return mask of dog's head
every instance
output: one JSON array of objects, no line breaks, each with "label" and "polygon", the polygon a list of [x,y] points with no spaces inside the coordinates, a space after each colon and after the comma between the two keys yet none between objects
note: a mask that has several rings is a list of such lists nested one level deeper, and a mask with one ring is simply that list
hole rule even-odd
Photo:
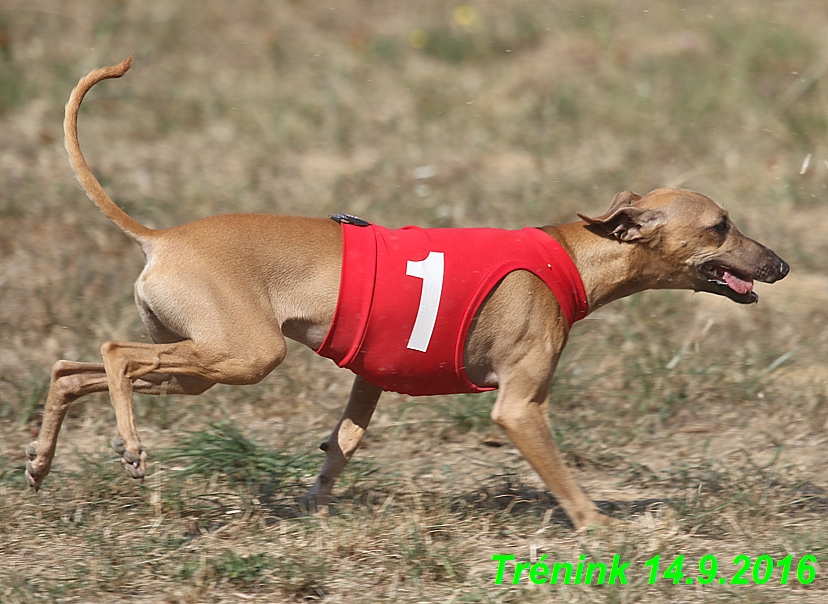
[{"label": "dog's head", "polygon": [[636,245],[648,270],[648,277],[655,283],[650,287],[689,289],[722,295],[742,304],[751,304],[759,299],[753,288],[754,280],[770,283],[786,277],[790,266],[769,249],[742,234],[733,223],[725,210],[710,198],[695,192],[679,189],[657,189],[642,197],[626,190],[615,195],[608,210],[601,216],[592,218],[579,214],[590,230],[617,239],[620,243]]}]

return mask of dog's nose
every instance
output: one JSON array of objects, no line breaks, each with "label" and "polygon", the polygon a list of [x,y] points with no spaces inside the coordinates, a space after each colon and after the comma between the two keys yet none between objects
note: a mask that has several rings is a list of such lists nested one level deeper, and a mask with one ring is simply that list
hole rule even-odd
[{"label": "dog's nose", "polygon": [[778,270],[779,271],[780,279],[785,277],[789,272],[790,268],[789,264],[783,260],[780,259],[780,262]]}]

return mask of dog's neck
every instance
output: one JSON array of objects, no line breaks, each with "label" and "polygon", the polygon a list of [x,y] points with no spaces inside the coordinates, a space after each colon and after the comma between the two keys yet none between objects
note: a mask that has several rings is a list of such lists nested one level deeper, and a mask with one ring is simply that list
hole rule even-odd
[{"label": "dog's neck", "polygon": [[616,239],[598,234],[589,229],[584,221],[545,227],[542,229],[560,243],[570,256],[580,273],[587,297],[588,307],[590,313],[613,301],[653,287],[653,276],[644,274],[639,270],[642,264],[637,258],[641,251],[638,245],[621,242]]}]

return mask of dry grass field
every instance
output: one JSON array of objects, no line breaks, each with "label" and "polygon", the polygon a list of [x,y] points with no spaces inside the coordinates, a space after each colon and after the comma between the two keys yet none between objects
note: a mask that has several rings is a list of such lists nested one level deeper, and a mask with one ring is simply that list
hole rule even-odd
[{"label": "dry grass field", "polygon": [[[824,603],[828,597],[828,6],[823,0],[579,1],[266,1],[3,0],[0,4],[0,602],[485,602],[679,602]],[[726,205],[740,228],[791,262],[791,276],[776,285],[759,287],[760,303],[749,309],[707,294],[648,292],[609,305],[575,327],[552,389],[551,421],[558,443],[587,492],[624,525],[613,532],[575,532],[533,471],[489,418],[491,395],[416,398],[384,394],[365,441],[338,487],[328,516],[307,517],[296,506],[324,457],[317,447],[336,422],[350,387],[350,374],[297,345],[273,374],[256,387],[216,387],[199,397],[137,397],[137,417],[152,469],[143,485],[130,480],[108,445],[116,426],[107,396],[90,396],[71,407],[52,471],[38,494],[24,486],[24,447],[37,433],[51,365],[58,359],[97,361],[101,343],[109,339],[148,340],[132,301],[132,283],[142,268],[142,252],[96,209],[73,179],[62,145],[62,107],[77,79],[93,68],[117,62],[135,51],[134,67],[125,78],[100,84],[84,103],[79,136],[88,160],[112,197],[143,224],[162,228],[212,214],[239,211],[324,216],[344,210],[385,225],[516,227],[574,220],[576,211],[599,214],[617,190],[680,186],[700,190]],[[780,584],[780,569],[765,585],[687,584],[662,577],[652,586],[644,562],[659,553],[666,564],[684,554],[686,576],[696,576],[701,556],[716,555],[721,572],[732,575],[734,556],[816,557],[814,582]],[[611,560],[616,553],[630,564],[625,585],[570,585],[496,584],[494,554],[515,554],[517,561]]]}]

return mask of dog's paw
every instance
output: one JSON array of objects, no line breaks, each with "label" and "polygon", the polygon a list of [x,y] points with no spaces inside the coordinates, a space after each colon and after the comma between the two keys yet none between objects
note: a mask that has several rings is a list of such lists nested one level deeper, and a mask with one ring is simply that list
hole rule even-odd
[{"label": "dog's paw", "polygon": [[309,492],[299,499],[297,502],[298,507],[303,511],[311,514],[315,513],[316,509],[316,503],[315,498],[312,493]]},{"label": "dog's paw", "polygon": [[121,456],[127,472],[132,478],[143,480],[145,476],[147,455],[145,451],[139,445],[137,454],[127,449],[124,439],[120,435],[116,435],[111,441],[111,445],[114,451]]},{"label": "dog's paw", "polygon": [[327,515],[329,510],[328,505],[330,498],[322,496],[313,489],[312,489],[307,493],[297,502],[300,509],[310,515]]},{"label": "dog's paw", "polygon": [[146,470],[147,453],[141,448],[137,454],[125,449],[122,455],[122,459],[128,474],[135,479],[143,480],[145,476]]},{"label": "dog's paw", "polygon": [[607,516],[603,514],[599,514],[595,520],[594,526],[605,528],[613,528],[613,529],[622,527],[626,524],[624,521]]},{"label": "dog's paw", "polygon": [[607,531],[614,532],[619,530],[626,526],[626,522],[605,515],[601,513],[596,512],[590,519],[588,523],[580,527],[580,530],[590,533],[603,533]]},{"label": "dog's paw", "polygon": [[26,454],[28,458],[26,465],[26,469],[25,474],[28,485],[36,491],[38,491],[44,479],[49,472],[50,468],[50,461],[46,461],[38,457],[37,448],[37,440],[26,446]]}]

